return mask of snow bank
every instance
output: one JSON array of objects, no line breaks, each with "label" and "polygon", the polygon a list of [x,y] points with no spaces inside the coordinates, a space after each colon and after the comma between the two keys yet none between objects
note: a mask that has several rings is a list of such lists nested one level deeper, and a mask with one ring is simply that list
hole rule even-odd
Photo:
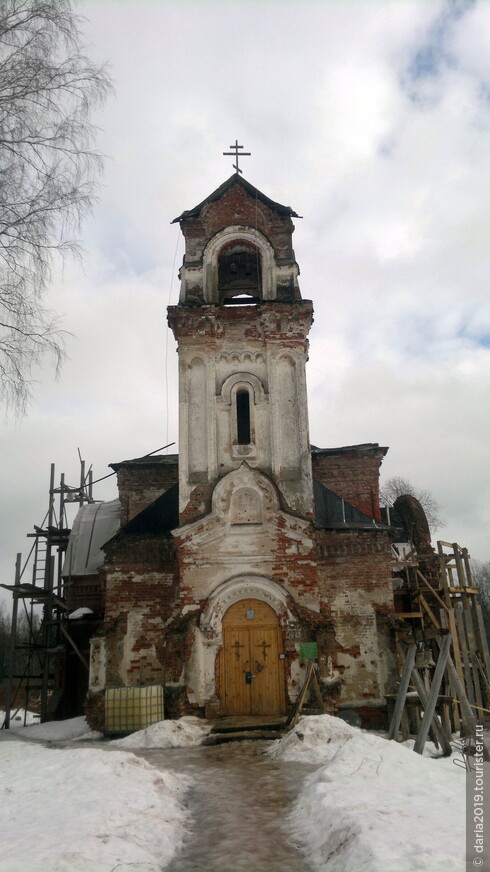
[{"label": "snow bank", "polygon": [[197,717],[187,716],[176,720],[160,721],[143,730],[137,731],[124,738],[113,740],[110,744],[117,747],[127,749],[185,747],[199,745],[211,730],[211,724]]},{"label": "snow bank", "polygon": [[54,749],[19,741],[4,743],[0,760],[0,779],[4,799],[0,807],[0,830],[3,834],[0,858],[0,872],[109,872],[117,866],[119,872],[128,867],[154,872],[170,861],[182,843],[188,818],[181,801],[189,779],[157,770],[146,761],[131,754],[95,749]]},{"label": "snow bank", "polygon": [[306,779],[289,820],[293,837],[303,844],[309,862],[320,872],[351,872],[358,869],[364,872],[405,872],[409,869],[436,872],[465,869],[465,773],[448,759],[427,759],[396,743],[349,726],[338,719],[325,715],[301,718],[294,730],[272,748],[271,755],[287,760],[323,761],[324,765]]},{"label": "snow bank", "polygon": [[14,729],[20,738],[24,738],[48,741],[71,740],[93,740],[101,738],[102,734],[96,731],[91,730],[84,716],[60,721],[52,721],[41,724],[33,722],[33,724],[27,726],[12,724],[11,729]]},{"label": "snow bank", "polygon": [[351,726],[341,719],[325,715],[317,716],[304,716],[300,718],[295,728],[285,735],[285,737],[271,747],[268,752],[270,756],[279,758],[286,761],[319,762],[327,762],[333,759],[339,748],[349,740],[360,733],[360,730]]},{"label": "snow bank", "polygon": [[[11,711],[10,726],[10,730],[24,729],[24,718],[26,722],[26,725],[39,724],[40,717],[39,715],[28,710],[19,709]],[[3,725],[5,717],[5,710],[0,709],[0,725]]]}]

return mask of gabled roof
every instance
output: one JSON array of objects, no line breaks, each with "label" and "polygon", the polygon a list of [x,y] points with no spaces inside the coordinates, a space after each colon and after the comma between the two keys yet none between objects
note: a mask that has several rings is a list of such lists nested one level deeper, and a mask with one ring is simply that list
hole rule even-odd
[{"label": "gabled roof", "polygon": [[171,223],[181,222],[185,219],[198,216],[205,204],[218,200],[233,184],[239,184],[251,196],[258,199],[274,211],[280,215],[301,218],[291,207],[282,205],[270,199],[245,179],[237,173],[233,173],[223,184],[196,206],[192,209],[184,211],[181,215],[174,219]]}]

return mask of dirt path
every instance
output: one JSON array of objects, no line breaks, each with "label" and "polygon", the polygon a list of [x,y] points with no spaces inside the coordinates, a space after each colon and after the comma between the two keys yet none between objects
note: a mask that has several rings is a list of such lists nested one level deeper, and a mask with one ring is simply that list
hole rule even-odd
[{"label": "dirt path", "polygon": [[138,752],[155,766],[191,776],[195,785],[189,797],[189,809],[194,823],[182,854],[166,867],[165,872],[310,872],[310,868],[288,837],[285,820],[303,779],[315,767],[307,764],[281,763],[263,755],[270,742],[246,741],[206,747]]}]

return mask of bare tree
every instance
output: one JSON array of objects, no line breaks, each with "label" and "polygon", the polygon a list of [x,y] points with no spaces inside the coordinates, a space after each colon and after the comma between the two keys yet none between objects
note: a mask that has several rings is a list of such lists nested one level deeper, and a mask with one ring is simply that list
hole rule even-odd
[{"label": "bare tree", "polygon": [[22,413],[30,396],[32,370],[47,354],[52,356],[57,371],[64,356],[63,334],[56,318],[43,304],[43,296],[49,282],[55,254],[79,253],[79,247],[71,237],[78,230],[81,218],[93,203],[97,173],[101,168],[101,156],[93,149],[94,129],[89,120],[91,110],[105,97],[110,86],[105,70],[84,57],[79,20],[72,11],[70,0],[0,0],[0,393],[9,406]]},{"label": "bare tree", "polygon": [[482,608],[485,627],[488,639],[490,640],[490,561],[484,561],[471,560],[471,569],[473,581],[479,591],[480,601]]},{"label": "bare tree", "polygon": [[398,497],[405,494],[409,494],[415,497],[420,503],[425,513],[431,532],[446,525],[440,514],[440,505],[430,492],[426,490],[418,490],[407,480],[401,477],[396,476],[388,479],[380,489],[380,503],[385,506],[392,506]]}]

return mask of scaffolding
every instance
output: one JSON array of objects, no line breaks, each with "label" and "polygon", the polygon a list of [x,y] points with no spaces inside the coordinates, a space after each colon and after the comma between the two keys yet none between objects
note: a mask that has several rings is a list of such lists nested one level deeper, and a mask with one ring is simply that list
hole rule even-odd
[{"label": "scaffolding", "polygon": [[[432,685],[444,637],[451,639],[447,657],[450,668],[442,673],[437,701],[447,736],[460,729],[467,730],[476,718],[486,722],[490,713],[490,657],[482,610],[478,597],[479,592],[473,581],[468,550],[457,543],[437,541],[437,551],[432,560],[421,562],[412,546],[403,554],[398,554],[392,566],[395,575],[394,594],[396,616],[401,621],[395,636],[399,674],[408,676],[403,717],[401,721],[403,739],[419,729],[421,713],[425,707],[423,701],[424,687],[414,687],[412,692],[407,691],[409,675],[417,681],[417,670],[420,669],[427,693]],[[407,674],[407,649],[413,656],[413,664]],[[398,694],[389,694],[387,700],[391,705]]]},{"label": "scaffolding", "polygon": [[[34,526],[34,532],[26,535],[34,540],[24,564],[21,553],[17,553],[14,585],[2,584],[0,586],[12,593],[13,598],[6,695],[5,716],[2,728],[9,729],[13,709],[17,709],[20,699],[24,698],[24,710],[27,714],[31,697],[35,692],[39,700],[41,722],[49,720],[62,694],[65,661],[68,645],[72,647],[88,671],[88,665],[68,630],[68,610],[64,595],[62,574],[63,560],[70,533],[66,512],[67,504],[76,504],[80,507],[87,502],[93,502],[92,491],[93,478],[91,467],[86,473],[85,462],[80,458],[80,471],[79,484],[74,487],[66,484],[65,475],[61,473],[59,485],[55,487],[55,465],[51,463],[48,509],[40,526]],[[19,632],[19,609],[23,609],[26,634],[21,636]],[[38,605],[43,609],[40,621]],[[19,670],[19,661],[23,664]]]}]

